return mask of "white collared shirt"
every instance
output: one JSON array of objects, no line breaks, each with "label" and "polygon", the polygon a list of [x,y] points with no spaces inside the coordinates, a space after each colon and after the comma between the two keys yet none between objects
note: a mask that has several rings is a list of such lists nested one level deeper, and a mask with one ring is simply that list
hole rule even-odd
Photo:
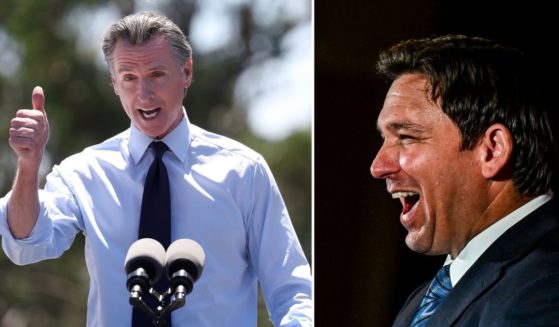
[{"label": "white collared shirt", "polygon": [[[265,300],[275,326],[310,326],[312,322],[311,277],[309,265],[303,253],[277,186],[267,165],[260,155],[237,142],[190,125],[186,113],[179,125],[163,139],[169,148],[163,158],[168,171],[171,189],[172,239],[188,238],[197,241],[205,251],[206,257],[203,274],[187,297],[185,306],[173,312],[173,326],[256,326],[257,282],[261,284]],[[0,199],[0,230],[4,251],[16,264],[27,264],[59,256],[70,247],[77,233],[82,232],[86,236],[85,257],[90,279],[87,320],[87,326],[119,327],[131,325],[131,310],[124,269],[124,260],[129,247],[137,238],[144,180],[154,155],[147,150],[152,140],[132,125],[129,130],[66,159],[48,175],[45,190],[40,192],[40,214],[32,234],[24,240],[13,239],[7,224],[7,197]]]},{"label": "white collared shirt", "polygon": [[450,276],[453,288],[477,260],[500,236],[513,226],[546,202],[550,200],[552,196],[548,194],[544,194],[535,198],[496,222],[469,241],[466,245],[454,260],[448,255],[444,265],[451,264],[450,269]]}]

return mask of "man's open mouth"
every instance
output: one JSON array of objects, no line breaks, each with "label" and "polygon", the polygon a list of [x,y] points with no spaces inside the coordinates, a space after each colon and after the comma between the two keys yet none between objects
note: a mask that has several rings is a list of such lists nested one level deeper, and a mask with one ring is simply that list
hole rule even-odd
[{"label": "man's open mouth", "polygon": [[161,110],[161,108],[159,107],[154,109],[148,110],[142,109],[138,109],[144,119],[152,119],[156,117],[159,113]]},{"label": "man's open mouth", "polygon": [[420,197],[419,193],[411,192],[394,192],[396,193],[392,193],[392,197],[396,199],[396,198],[400,199],[401,202],[403,207],[402,214],[406,215],[405,214],[412,210],[412,208],[416,205],[420,198]]}]

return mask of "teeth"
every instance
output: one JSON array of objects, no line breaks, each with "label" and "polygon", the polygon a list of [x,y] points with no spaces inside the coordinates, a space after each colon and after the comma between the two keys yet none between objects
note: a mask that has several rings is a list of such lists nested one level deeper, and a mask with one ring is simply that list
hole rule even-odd
[{"label": "teeth", "polygon": [[396,193],[392,193],[392,198],[396,199],[397,198],[403,198],[405,197],[418,195],[418,193],[412,192],[394,192]]},{"label": "teeth", "polygon": [[141,110],[142,115],[146,118],[148,119],[153,118],[158,115],[158,111],[156,108],[155,110],[151,110],[147,111]]}]

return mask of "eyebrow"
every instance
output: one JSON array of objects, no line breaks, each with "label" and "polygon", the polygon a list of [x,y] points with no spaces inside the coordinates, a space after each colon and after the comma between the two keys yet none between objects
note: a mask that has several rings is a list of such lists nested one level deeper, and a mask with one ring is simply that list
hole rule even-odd
[{"label": "eyebrow", "polygon": [[[134,70],[132,67],[125,65],[122,66],[118,68],[117,73],[125,72],[129,72]],[[151,67],[147,70],[152,71],[163,70],[167,69],[167,66],[163,65],[158,65]]]},{"label": "eyebrow", "polygon": [[[390,131],[395,132],[404,130],[405,131],[409,131],[417,133],[425,133],[431,130],[431,129],[419,124],[407,121],[403,122],[392,122],[387,125],[386,124],[386,129]],[[380,127],[377,122],[377,129],[382,135],[381,127]]]}]

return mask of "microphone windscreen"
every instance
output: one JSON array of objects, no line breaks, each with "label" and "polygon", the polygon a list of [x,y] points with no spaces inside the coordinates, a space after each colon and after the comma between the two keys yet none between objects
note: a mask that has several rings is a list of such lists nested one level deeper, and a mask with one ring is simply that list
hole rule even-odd
[{"label": "microphone windscreen", "polygon": [[181,269],[185,270],[193,277],[194,281],[198,280],[202,273],[205,260],[205,253],[201,246],[196,242],[190,239],[178,239],[171,244],[167,250],[165,261],[166,263],[166,273],[170,280],[175,272]]},{"label": "microphone windscreen", "polygon": [[148,275],[152,283],[155,283],[161,276],[165,260],[165,248],[157,241],[150,238],[145,238],[135,241],[129,248],[125,261],[125,271],[127,275],[131,272],[139,268],[143,268]]}]

